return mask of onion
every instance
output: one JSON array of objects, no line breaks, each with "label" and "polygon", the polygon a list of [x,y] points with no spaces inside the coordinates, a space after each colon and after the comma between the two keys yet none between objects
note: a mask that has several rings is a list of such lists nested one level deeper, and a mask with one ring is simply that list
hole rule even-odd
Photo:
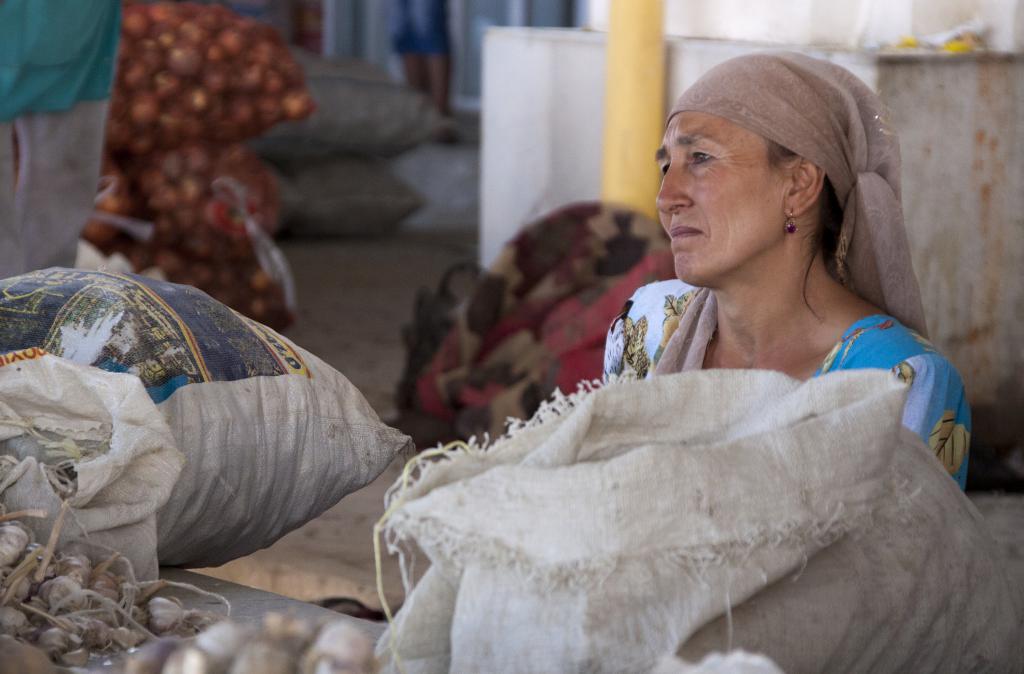
[{"label": "onion", "polygon": [[256,93],[262,88],[264,76],[264,68],[259,65],[251,65],[244,68],[238,77],[236,86],[241,91],[249,93]]},{"label": "onion", "polygon": [[178,29],[178,33],[183,40],[194,45],[198,46],[206,43],[209,39],[208,33],[196,21],[184,21]]},{"label": "onion", "polygon": [[160,71],[154,78],[155,91],[158,98],[164,100],[177,96],[180,92],[181,88],[181,80],[175,75],[166,71]]},{"label": "onion", "polygon": [[281,104],[276,97],[262,96],[257,100],[257,108],[261,122],[268,126],[273,124],[283,118],[284,112]]},{"label": "onion", "polygon": [[194,116],[189,116],[182,121],[181,134],[185,140],[196,140],[203,134],[204,128],[202,121],[198,118]]},{"label": "onion", "polygon": [[183,235],[187,235],[191,232],[197,229],[197,225],[201,227],[198,215],[198,209],[193,206],[185,204],[183,199],[175,208],[172,214],[172,218]]},{"label": "onion", "polygon": [[171,48],[168,53],[168,66],[172,72],[182,77],[191,77],[200,72],[203,64],[201,54],[193,47],[180,45]]},{"label": "onion", "polygon": [[139,42],[138,57],[139,61],[145,66],[148,72],[156,72],[162,68],[164,59],[162,49],[156,41],[151,39],[146,39]]},{"label": "onion", "polygon": [[273,281],[269,275],[262,269],[257,269],[249,278],[249,284],[251,289],[257,293],[261,293],[265,292],[271,288],[273,284]]},{"label": "onion", "polygon": [[315,109],[315,105],[311,97],[304,91],[289,91],[282,100],[281,104],[284,114],[287,118],[292,120],[301,119],[309,115]]},{"label": "onion", "polygon": [[217,37],[217,42],[224,50],[228,57],[236,57],[242,54],[245,47],[245,41],[241,32],[234,28],[226,28],[219,33]]},{"label": "onion", "polygon": [[278,55],[278,51],[271,42],[261,41],[254,44],[247,55],[250,61],[267,67],[271,66]]},{"label": "onion", "polygon": [[[201,263],[193,266],[192,271],[196,287],[205,288],[210,286],[214,279],[215,274],[213,269],[210,265]],[[201,245],[206,246],[210,245],[208,241],[204,240]]]},{"label": "onion", "polygon": [[167,274],[171,278],[178,277],[184,271],[185,265],[181,257],[176,253],[167,249],[158,250],[154,257],[155,264]]},{"label": "onion", "polygon": [[156,41],[158,45],[164,49],[169,49],[176,44],[177,40],[173,28],[165,26],[162,26],[163,30],[156,35]]},{"label": "onion", "polygon": [[138,174],[138,183],[144,193],[151,194],[157,190],[167,182],[162,171],[155,167],[148,167],[141,170]]},{"label": "onion", "polygon": [[150,20],[154,23],[162,22],[166,23],[170,23],[177,19],[177,8],[173,5],[166,3],[158,3],[147,6]]},{"label": "onion", "polygon": [[210,106],[210,97],[208,92],[201,87],[196,87],[189,91],[187,101],[191,110],[197,113],[204,113]]},{"label": "onion", "polygon": [[155,95],[147,92],[143,92],[136,95],[132,101],[130,109],[130,118],[135,125],[142,127],[153,124],[157,119],[159,112],[159,102]]},{"label": "onion", "polygon": [[103,250],[117,239],[121,231],[108,224],[93,220],[89,220],[83,228],[82,233],[82,237],[94,245]]},{"label": "onion", "polygon": [[172,209],[178,202],[178,195],[176,190],[173,186],[165,184],[152,194],[147,202],[147,206],[154,211],[164,211]]},{"label": "onion", "polygon": [[204,174],[210,169],[210,157],[208,153],[202,146],[196,145],[192,145],[182,149],[182,154],[185,160],[188,171],[192,173]]},{"label": "onion", "polygon": [[136,134],[131,140],[127,148],[129,152],[135,155],[143,155],[147,154],[153,150],[155,146],[154,139],[148,135],[144,134]]},{"label": "onion", "polygon": [[270,69],[266,74],[263,84],[263,92],[268,95],[276,96],[282,93],[286,84],[284,79],[281,75]]},{"label": "onion", "polygon": [[143,8],[131,8],[125,8],[122,23],[122,30],[126,37],[136,40],[145,37],[149,28],[149,21]]},{"label": "onion", "polygon": [[148,79],[149,73],[145,65],[141,62],[135,62],[129,64],[124,70],[121,76],[121,82],[128,90],[136,90],[142,88]]},{"label": "onion", "polygon": [[168,215],[160,215],[155,219],[154,226],[154,243],[164,244],[171,246],[177,243],[180,238],[180,233],[178,227]]},{"label": "onion", "polygon": [[256,112],[253,106],[246,100],[240,97],[234,97],[229,105],[231,121],[240,127],[246,127],[254,121]]},{"label": "onion", "polygon": [[171,181],[175,181],[183,176],[185,169],[185,164],[184,157],[179,153],[175,151],[164,153],[164,155],[160,163],[160,168],[164,176]]},{"label": "onion", "polygon": [[212,94],[219,94],[223,92],[227,89],[229,82],[227,71],[222,67],[215,65],[208,65],[203,74],[203,86]]},{"label": "onion", "polygon": [[203,194],[204,189],[199,179],[192,175],[185,175],[180,182],[180,191],[182,203],[189,205],[196,205]]},{"label": "onion", "polygon": [[205,55],[206,57],[206,61],[210,63],[218,63],[222,62],[226,59],[227,55],[223,47],[216,43],[208,45]]},{"label": "onion", "polygon": [[117,148],[122,147],[128,143],[131,139],[131,134],[130,127],[122,121],[116,118],[111,117],[108,122],[106,134],[106,140],[108,145]]}]

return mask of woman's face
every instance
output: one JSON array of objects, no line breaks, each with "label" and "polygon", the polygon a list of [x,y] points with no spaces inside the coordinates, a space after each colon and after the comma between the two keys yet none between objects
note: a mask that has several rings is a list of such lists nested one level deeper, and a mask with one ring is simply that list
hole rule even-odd
[{"label": "woman's face", "polygon": [[785,217],[783,199],[786,190],[785,173],[769,165],[765,139],[724,119],[703,113],[684,112],[673,116],[667,128],[657,157],[664,176],[656,202],[661,222],[670,237],[677,277],[692,285],[715,288],[730,278],[756,273],[758,261],[783,243]]}]

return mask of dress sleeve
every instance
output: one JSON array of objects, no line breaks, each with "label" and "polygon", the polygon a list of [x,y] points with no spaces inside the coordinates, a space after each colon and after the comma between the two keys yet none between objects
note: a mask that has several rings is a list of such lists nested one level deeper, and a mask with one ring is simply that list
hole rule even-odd
[{"label": "dress sleeve", "polygon": [[655,366],[667,341],[678,325],[679,319],[694,294],[694,288],[675,279],[653,283],[640,287],[627,301],[619,315],[612,321],[606,338],[604,362],[604,378],[614,375],[630,375],[643,379],[653,376]]},{"label": "dress sleeve", "polygon": [[903,413],[903,425],[915,432],[932,451],[940,462],[963,489],[966,485],[971,429],[970,412],[961,378],[951,363],[936,353],[925,353],[908,358],[892,369],[895,375],[910,384],[910,389]]}]

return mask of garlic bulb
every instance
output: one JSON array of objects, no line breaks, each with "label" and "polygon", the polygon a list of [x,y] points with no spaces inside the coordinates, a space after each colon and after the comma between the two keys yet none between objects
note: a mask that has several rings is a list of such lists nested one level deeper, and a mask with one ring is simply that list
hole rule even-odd
[{"label": "garlic bulb", "polygon": [[0,566],[13,566],[22,558],[30,540],[29,534],[22,526],[9,521],[9,523],[0,524]]},{"label": "garlic bulb", "polygon": [[40,633],[34,643],[52,659],[56,659],[61,655],[70,650],[80,645],[80,639],[60,628],[56,627],[50,627],[45,629]]},{"label": "garlic bulb", "polygon": [[27,618],[21,611],[9,606],[2,606],[0,609],[0,634],[15,636],[28,624]]},{"label": "garlic bulb", "polygon": [[46,602],[51,612],[55,612],[60,607],[70,612],[85,608],[88,598],[83,594],[81,586],[74,578],[67,576],[57,576],[42,583],[39,588],[38,594],[42,600]]},{"label": "garlic bulb", "polygon": [[162,669],[160,674],[212,674],[218,670],[214,667],[210,658],[205,652],[192,646],[176,649],[169,657]]},{"label": "garlic bulb", "polygon": [[147,604],[149,615],[149,627],[156,635],[162,635],[172,632],[181,624],[185,616],[185,611],[177,601],[161,597],[153,597]]},{"label": "garlic bulb", "polygon": [[64,576],[72,578],[81,586],[87,585],[91,577],[92,566],[88,558],[82,555],[64,555],[59,558],[56,565],[56,574],[59,576]]},{"label": "garlic bulb", "polygon": [[113,629],[110,633],[110,639],[121,648],[126,650],[137,646],[145,640],[145,635],[139,632],[130,629],[126,627],[121,626]]},{"label": "garlic bulb", "polygon": [[90,589],[97,593],[114,601],[119,601],[120,597],[120,583],[117,577],[113,574],[109,572],[101,572],[93,576],[89,584]]},{"label": "garlic bulb", "polygon": [[238,653],[233,662],[228,674],[292,674],[294,670],[292,657],[286,650],[265,641],[256,641],[245,645]]},{"label": "garlic bulb", "polygon": [[345,672],[355,674],[375,674],[378,669],[378,664],[374,656],[374,646],[372,640],[363,632],[346,621],[336,621],[325,626],[320,632],[313,646],[307,653],[303,663],[303,674],[329,674]]},{"label": "garlic bulb", "polygon": [[313,640],[316,634],[314,627],[300,618],[282,613],[269,613],[263,617],[263,635],[270,640],[291,651],[304,651]]},{"label": "garlic bulb", "polygon": [[82,648],[78,648],[78,649],[70,651],[64,654],[60,659],[60,664],[70,667],[84,667],[88,664],[90,653],[88,649]]},{"label": "garlic bulb", "polygon": [[85,646],[92,649],[104,649],[110,646],[113,642],[112,629],[110,625],[100,619],[88,617],[76,617],[70,619],[75,627]]},{"label": "garlic bulb", "polygon": [[195,646],[207,654],[213,663],[220,668],[226,667],[233,657],[252,636],[252,630],[248,629],[230,621],[224,621],[213,625],[198,635],[195,640]]}]

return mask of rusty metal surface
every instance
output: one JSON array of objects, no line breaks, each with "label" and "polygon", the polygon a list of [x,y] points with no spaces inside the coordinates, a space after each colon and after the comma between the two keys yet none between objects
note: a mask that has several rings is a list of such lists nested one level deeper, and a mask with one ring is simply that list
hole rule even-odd
[{"label": "rusty metal surface", "polygon": [[929,59],[882,59],[878,69],[878,89],[891,111],[891,120],[900,135],[903,160],[903,203],[915,269],[920,283],[932,341],[951,359],[963,376],[973,411],[975,440],[996,445],[1019,444],[1024,438],[1024,58],[935,58]]}]

